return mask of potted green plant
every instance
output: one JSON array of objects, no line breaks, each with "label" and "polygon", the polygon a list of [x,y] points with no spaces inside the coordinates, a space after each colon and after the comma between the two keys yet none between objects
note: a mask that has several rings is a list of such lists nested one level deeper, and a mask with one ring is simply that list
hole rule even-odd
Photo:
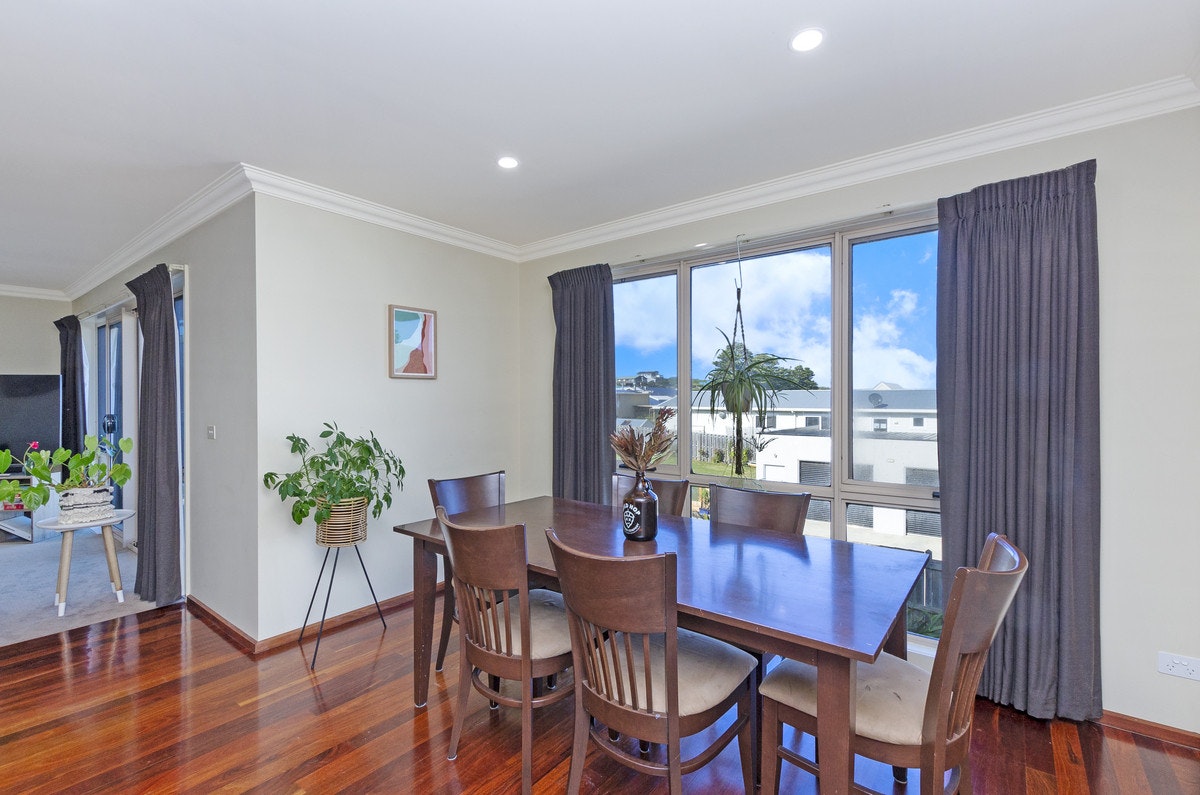
[{"label": "potted green plant", "polygon": [[[26,510],[33,511],[49,502],[52,489],[60,498],[60,521],[64,523],[105,518],[112,515],[112,485],[124,486],[133,475],[129,464],[115,461],[118,452],[131,453],[134,440],[125,437],[114,443],[89,434],[84,441],[84,450],[77,452],[61,447],[53,451],[40,449],[38,442],[31,442],[22,459],[23,472],[31,478],[27,483],[13,478],[0,480],[0,502],[20,502]],[[5,472],[11,467],[13,458],[10,450],[0,450],[0,472]],[[61,477],[55,481],[54,470],[61,470]]]},{"label": "potted green plant", "polygon": [[295,498],[290,515],[298,526],[311,514],[317,526],[317,542],[327,546],[342,546],[357,543],[365,538],[367,507],[376,519],[392,504],[392,487],[403,488],[404,467],[397,455],[383,447],[373,432],[354,438],[338,428],[337,423],[326,423],[318,438],[324,441],[323,450],[297,434],[287,436],[293,454],[300,456],[300,467],[291,473],[266,472],[263,477],[264,486],[279,493],[281,501]]}]

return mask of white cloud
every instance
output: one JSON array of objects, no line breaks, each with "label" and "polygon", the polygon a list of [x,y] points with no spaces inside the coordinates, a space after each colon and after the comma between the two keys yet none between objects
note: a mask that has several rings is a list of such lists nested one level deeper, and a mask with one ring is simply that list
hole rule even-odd
[{"label": "white cloud", "polygon": [[857,319],[853,332],[853,356],[854,388],[870,388],[881,381],[889,381],[910,389],[935,388],[936,362],[917,353],[904,345],[906,324],[922,314],[919,295],[910,290],[893,290],[886,309],[882,314],[864,314]]},{"label": "white cloud", "polygon": [[894,315],[899,316],[912,316],[917,311],[919,296],[911,290],[897,289],[892,292],[889,307],[889,312]]},{"label": "white cloud", "polygon": [[614,285],[615,345],[631,347],[644,355],[675,347],[677,334],[676,309],[676,278],[670,277],[646,279]]}]

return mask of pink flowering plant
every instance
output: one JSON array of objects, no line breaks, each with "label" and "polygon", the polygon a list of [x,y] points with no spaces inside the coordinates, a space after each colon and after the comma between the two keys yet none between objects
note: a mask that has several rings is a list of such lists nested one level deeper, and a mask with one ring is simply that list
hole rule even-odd
[{"label": "pink flowering plant", "polygon": [[[76,488],[98,488],[112,483],[121,487],[131,479],[132,471],[128,464],[114,462],[118,452],[129,453],[133,450],[133,439],[125,437],[114,443],[89,434],[84,441],[84,449],[78,453],[62,447],[52,451],[40,449],[38,441],[31,442],[22,459],[22,471],[33,479],[27,485],[13,479],[0,479],[0,502],[21,502],[26,510],[34,510],[49,502],[51,488],[59,493]],[[0,450],[0,472],[5,472],[12,466],[13,456],[10,450]],[[54,481],[53,472],[61,468],[61,480]]]}]

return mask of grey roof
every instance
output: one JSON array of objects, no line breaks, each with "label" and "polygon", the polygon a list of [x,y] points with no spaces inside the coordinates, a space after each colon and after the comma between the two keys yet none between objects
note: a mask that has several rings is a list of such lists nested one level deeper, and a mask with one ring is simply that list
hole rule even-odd
[{"label": "grey roof", "polygon": [[[889,413],[902,412],[936,412],[936,390],[856,390],[852,394],[853,409],[865,411],[876,410]],[[775,407],[780,410],[826,412],[830,409],[830,389],[810,390],[786,390],[778,393]],[[698,395],[693,405],[698,410],[707,411],[709,407],[708,394]],[[873,402],[871,395],[878,396]]]}]

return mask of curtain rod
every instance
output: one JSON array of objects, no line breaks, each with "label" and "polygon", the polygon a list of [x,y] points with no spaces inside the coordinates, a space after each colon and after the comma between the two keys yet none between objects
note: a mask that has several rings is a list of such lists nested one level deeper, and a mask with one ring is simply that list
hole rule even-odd
[{"label": "curtain rod", "polygon": [[[115,309],[124,307],[135,302],[134,296],[130,295],[122,300],[112,300],[101,305],[96,308],[87,310],[83,313],[76,315],[81,322]],[[136,308],[131,308],[131,311],[136,313]]]},{"label": "curtain rod", "polygon": [[811,227],[753,237],[743,233],[736,235],[733,242],[650,257],[638,257],[612,266],[614,279],[632,277],[666,264],[683,262],[691,265],[708,261],[714,263],[732,259],[738,255],[739,241],[742,253],[756,256],[772,248],[791,245],[812,238],[819,238],[841,231],[853,231],[875,225],[887,220],[920,222],[926,220],[937,222],[936,205],[922,203],[909,206],[893,208],[863,216],[835,221]]},{"label": "curtain rod", "polygon": [[[123,307],[135,300],[133,295],[130,294],[125,297],[120,299],[109,299],[104,303],[77,315],[77,317],[81,322],[92,318],[96,316],[114,309]],[[187,264],[182,264],[164,263],[169,272],[186,273],[188,268]],[[136,308],[131,310],[136,314]]]}]

